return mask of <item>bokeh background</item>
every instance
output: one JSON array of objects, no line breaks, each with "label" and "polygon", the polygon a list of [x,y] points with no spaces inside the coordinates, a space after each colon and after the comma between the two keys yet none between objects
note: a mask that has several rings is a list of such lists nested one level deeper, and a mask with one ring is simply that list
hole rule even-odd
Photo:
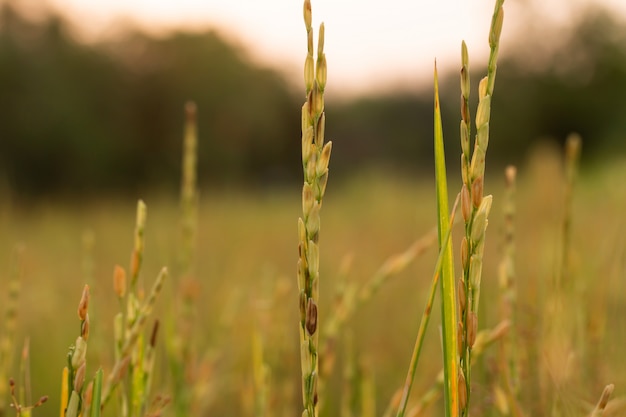
[{"label": "bokeh background", "polygon": [[[110,280],[114,264],[126,265],[132,247],[135,201],[141,197],[149,204],[144,279],[148,287],[163,264],[170,266],[174,278],[156,314],[167,318],[179,289],[180,213],[178,201],[185,102],[195,100],[198,110],[198,178],[200,191],[194,275],[198,281],[194,349],[205,365],[206,406],[200,415],[257,415],[252,370],[251,335],[261,335],[269,368],[270,415],[298,415],[300,398],[295,267],[297,252],[296,220],[301,211],[300,109],[304,100],[302,71],[307,45],[300,1],[200,1],[0,0],[0,293],[16,269],[21,283],[13,374],[20,376],[18,352],[27,336],[30,340],[32,395],[50,394],[50,402],[39,415],[56,415],[60,374],[67,350],[79,331],[75,311],[83,284],[90,283],[93,295],[89,366],[111,366],[111,317],[116,310]],[[502,171],[508,163],[519,167],[517,332],[523,364],[521,397],[530,415],[542,415],[555,401],[563,403],[564,415],[585,415],[607,382],[615,382],[621,402],[626,384],[625,252],[626,164],[626,7],[622,1],[571,1],[507,0],[490,129],[486,192],[495,194],[484,269],[481,328],[498,323],[497,265],[502,255]],[[313,0],[314,27],[325,21],[328,68],[326,137],[333,140],[331,175],[323,211],[322,258],[321,323],[332,314],[335,291],[347,282],[364,283],[390,255],[403,251],[435,224],[432,134],[433,105],[432,68],[437,57],[451,190],[459,187],[460,45],[463,38],[469,45],[474,113],[478,80],[485,74],[492,1],[389,2]],[[337,346],[339,364],[329,383],[328,415],[339,415],[343,367],[351,356],[364,380],[374,381],[373,397],[379,416],[403,380],[437,252],[433,247],[391,281],[349,320]],[[572,131],[583,137],[581,168],[573,199],[571,241],[575,304],[582,313],[560,363],[549,359],[563,352],[541,338],[551,319],[544,306],[554,294],[550,284],[558,259],[564,208],[563,142]],[[487,356],[475,375],[475,406],[480,415],[497,415],[491,384],[497,372],[496,360]],[[415,390],[416,398],[431,387],[439,369],[439,333],[434,318]],[[155,390],[169,393],[167,368],[163,363]]]},{"label": "bokeh background", "polygon": [[[302,97],[300,76],[306,40],[300,20],[301,6],[295,2],[183,2],[177,5],[155,2],[2,2],[0,32],[0,178],[13,195],[38,197],[59,192],[77,196],[177,184],[184,101],[195,100],[199,108],[200,154],[200,180],[202,184],[269,184],[299,181],[299,110]],[[467,39],[475,85],[485,71],[491,2],[441,2],[436,6],[405,2],[380,9],[374,2],[346,2],[341,7],[321,0],[314,13],[316,21],[326,20],[329,85],[327,91],[328,135],[338,141],[332,167],[340,176],[377,166],[399,170],[431,170],[432,65],[437,56],[442,77],[444,121],[451,155],[456,159],[460,39]],[[550,2],[517,1],[508,5],[494,108],[498,108],[492,127],[491,163],[521,163],[538,141],[562,142],[569,132],[579,132],[585,140],[585,163],[597,163],[624,153],[626,101],[622,97],[626,81],[626,36],[624,7],[601,2]]]}]

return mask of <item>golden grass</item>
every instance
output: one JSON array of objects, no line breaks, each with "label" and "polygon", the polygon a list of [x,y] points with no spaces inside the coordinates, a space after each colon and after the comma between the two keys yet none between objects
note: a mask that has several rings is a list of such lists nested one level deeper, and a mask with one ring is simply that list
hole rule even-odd
[{"label": "golden grass", "polygon": [[[228,346],[209,353],[220,358],[215,368],[204,370],[221,394],[210,400],[210,409],[218,415],[246,415],[241,405],[242,386],[252,382],[250,341],[256,324],[249,321],[252,300],[274,299],[263,312],[263,359],[271,368],[268,408],[294,413],[299,388],[295,377],[298,364],[297,336],[291,333],[297,290],[292,282],[294,245],[293,220],[301,205],[291,197],[298,190],[280,190],[263,195],[246,190],[230,191],[207,190],[199,212],[197,276],[201,278],[199,315],[204,319],[197,326],[199,347],[212,346],[217,337]],[[78,265],[83,230],[91,228],[94,238],[90,310],[94,310],[87,362],[113,366],[111,318],[117,309],[110,279],[112,265],[127,258],[132,248],[133,202],[103,201],[87,205],[49,204],[26,210],[14,208],[1,226],[0,253],[9,253],[16,240],[24,243],[22,289],[17,314],[19,322],[16,332],[17,343],[30,335],[33,391],[56,394],[68,342],[76,338],[76,326],[67,325],[75,315],[75,303],[70,303],[83,281]],[[571,256],[574,273],[591,284],[588,302],[581,307],[590,309],[587,365],[578,371],[589,370],[577,385],[558,392],[556,380],[548,380],[543,390],[553,390],[576,409],[591,410],[603,385],[614,382],[617,405],[626,381],[621,347],[626,341],[624,283],[625,240],[621,209],[626,206],[626,195],[614,192],[617,178],[624,178],[623,166],[616,165],[590,173],[582,172],[572,201]],[[338,181],[326,197],[322,272],[330,282],[320,293],[322,323],[328,315],[343,254],[351,254],[354,260],[345,280],[364,285],[390,255],[404,251],[417,237],[432,230],[435,209],[430,184],[421,185],[413,179],[388,178],[376,173],[362,173],[357,180]],[[515,348],[521,359],[520,400],[530,415],[542,414],[529,401],[538,391],[534,369],[547,363],[535,340],[543,321],[541,300],[546,296],[546,284],[557,263],[561,208],[558,202],[563,190],[561,158],[553,153],[542,153],[519,171],[517,237],[517,282],[518,304],[515,313],[519,341]],[[376,296],[356,310],[346,323],[353,331],[353,354],[364,359],[375,376],[376,404],[384,408],[404,376],[422,304],[415,301],[415,290],[424,295],[437,253],[433,248],[378,290]],[[144,275],[155,276],[162,265],[172,261],[178,229],[176,197],[147,196],[152,211],[145,235]],[[497,273],[503,208],[494,202],[490,229],[494,238],[486,245],[482,300],[497,299]],[[436,322],[427,335],[423,356],[430,359],[421,363],[414,389],[417,399],[431,388],[441,366]],[[477,388],[473,400],[478,410],[493,406],[486,378],[495,350],[479,360],[473,380]],[[328,416],[339,410],[341,380],[338,370],[327,381]],[[493,327],[500,319],[496,304],[481,302],[481,328]],[[163,392],[165,371],[161,369],[154,377],[154,391]],[[502,179],[490,179],[494,196],[502,195]],[[11,256],[0,257],[0,271],[10,271]],[[52,394],[47,407],[58,409],[59,399]],[[338,347],[340,362],[345,349]],[[585,398],[586,406],[574,398]],[[610,415],[611,401],[604,415]]]}]

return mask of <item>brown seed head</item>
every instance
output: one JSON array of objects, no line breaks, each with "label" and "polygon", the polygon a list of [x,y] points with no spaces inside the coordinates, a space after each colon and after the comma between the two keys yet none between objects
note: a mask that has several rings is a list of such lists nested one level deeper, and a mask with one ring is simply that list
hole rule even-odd
[{"label": "brown seed head", "polygon": [[45,396],[40,397],[38,401],[33,405],[33,408],[40,406],[46,402],[48,402],[47,401],[49,397],[47,395],[43,395]]},{"label": "brown seed head", "polygon": [[114,291],[119,298],[123,298],[125,296],[126,288],[126,273],[123,267],[117,265],[114,267],[113,282],[113,287]]},{"label": "brown seed head", "polygon": [[467,299],[466,294],[465,285],[464,281],[460,278],[457,282],[457,291],[459,303],[459,314],[462,316],[465,312]]},{"label": "brown seed head", "polygon": [[467,407],[467,392],[466,381],[464,376],[462,370],[459,370],[458,383],[458,391],[459,407],[462,411],[463,410]]},{"label": "brown seed head", "polygon": [[80,320],[85,320],[87,313],[89,301],[89,286],[85,284],[82,294],[78,307],[78,316]]},{"label": "brown seed head", "polygon": [[158,332],[159,326],[159,320],[156,320],[153,326],[153,327],[150,339],[150,345],[153,349],[156,345],[156,340]]},{"label": "brown seed head", "polygon": [[481,176],[473,180],[472,187],[472,191],[471,195],[474,208],[478,209],[482,201],[483,195],[484,182],[484,178],[485,177]]},{"label": "brown seed head", "polygon": [[305,25],[306,29],[308,30],[311,28],[312,24],[312,9],[310,0],[305,0],[303,6],[303,13]]},{"label": "brown seed head", "polygon": [[466,237],[463,237],[462,241],[461,242],[461,256],[462,266],[464,270],[467,270],[468,266],[469,256],[469,251],[468,242]]},{"label": "brown seed head", "polygon": [[464,183],[461,192],[461,206],[463,218],[466,224],[469,222],[471,214],[471,210],[470,195],[468,187]]},{"label": "brown seed head", "polygon": [[86,341],[88,340],[90,328],[89,315],[87,314],[81,325],[81,337]]},{"label": "brown seed head", "polygon": [[93,381],[90,381],[85,390],[83,394],[83,400],[85,404],[85,405],[90,406],[92,402],[93,394]]},{"label": "brown seed head", "polygon": [[312,336],[316,332],[317,328],[317,306],[315,302],[312,298],[309,298],[307,302],[307,307],[305,323],[306,328],[308,333]]}]

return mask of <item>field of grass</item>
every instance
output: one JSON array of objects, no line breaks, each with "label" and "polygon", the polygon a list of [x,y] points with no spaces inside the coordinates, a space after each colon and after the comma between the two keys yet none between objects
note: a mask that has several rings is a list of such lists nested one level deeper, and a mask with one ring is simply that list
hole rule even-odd
[{"label": "field of grass", "polygon": [[[587,415],[608,382],[616,385],[613,416],[623,413],[626,367],[621,348],[626,344],[625,249],[623,210],[626,198],[620,179],[626,177],[622,163],[582,173],[575,185],[571,214],[571,274],[559,289],[553,285],[558,262],[563,214],[564,172],[560,154],[542,151],[519,170],[515,243],[515,323],[508,333],[514,336],[513,350],[519,360],[519,398],[526,415],[553,415],[556,403],[564,416]],[[199,380],[189,384],[203,385],[204,415],[295,415],[300,401],[295,265],[297,241],[296,222],[300,208],[299,189],[218,191],[208,189],[201,191],[194,272],[195,321],[189,342],[198,362]],[[113,317],[119,309],[112,283],[113,265],[127,266],[133,245],[134,201],[109,199],[89,202],[55,202],[19,207],[4,199],[0,209],[0,265],[3,299],[6,303],[16,244],[22,248],[19,257],[19,294],[13,363],[8,374],[21,384],[25,383],[18,353],[27,337],[30,342],[30,384],[32,399],[47,394],[51,399],[33,413],[54,416],[59,406],[61,372],[67,352],[79,331],[76,309],[84,283],[91,285],[88,374],[95,372],[99,363],[107,370],[113,365]],[[435,225],[434,181],[425,178],[391,177],[377,171],[344,179],[335,177],[326,197],[323,213],[321,256],[320,321],[322,328],[336,310],[336,291],[352,281],[359,287],[366,283],[389,256],[403,251]],[[339,415],[341,401],[361,390],[380,415],[403,382],[437,252],[433,246],[393,277],[389,278],[371,300],[361,304],[341,329],[334,349],[338,358],[324,394],[325,415]],[[172,306],[177,293],[177,256],[180,243],[179,209],[176,197],[156,193],[144,198],[148,206],[144,263],[140,279],[148,289],[162,266],[170,266],[171,277],[153,315],[165,323],[176,315]],[[503,177],[492,173],[485,187],[495,196],[485,251],[479,330],[492,327],[500,321],[498,267],[502,254],[503,228],[502,211]],[[474,369],[472,407],[477,415],[499,415],[493,388],[499,379],[498,342],[477,361]],[[427,333],[411,404],[432,387],[441,367],[438,314]],[[157,343],[157,368],[153,392],[169,394],[170,377],[165,358],[167,331],[161,331]],[[262,346],[264,393],[261,397],[255,379],[254,346]],[[345,376],[350,362],[365,390],[351,388]],[[555,298],[564,300],[565,311],[551,311],[549,306]],[[462,228],[458,223],[452,236],[456,246],[461,238]],[[433,405],[423,415],[441,415],[440,405]]]},{"label": "field of grass", "polygon": [[600,167],[579,170],[580,137],[569,136],[565,150],[539,149],[516,171],[484,170],[504,1],[497,0],[489,33],[490,56],[487,75],[478,84],[478,104],[474,122],[470,116],[468,51],[462,43],[460,173],[445,166],[436,67],[435,72],[435,175],[396,175],[381,171],[360,172],[348,177],[333,177],[326,193],[332,143],[325,141],[324,89],[327,81],[323,23],[319,28],[316,58],[309,0],[302,7],[308,40],[304,74],[306,97],[302,110],[303,187],[196,190],[195,105],[186,106],[182,190],[180,199],[164,190],[140,196],[141,201],[109,196],[87,201],[11,202],[8,192],[0,197],[0,294],[4,295],[0,333],[0,415],[117,416],[121,417],[192,416],[439,416],[453,417],[482,416],[620,416],[626,412],[626,362],[621,351],[626,342],[626,265],[624,161],[618,157]]}]

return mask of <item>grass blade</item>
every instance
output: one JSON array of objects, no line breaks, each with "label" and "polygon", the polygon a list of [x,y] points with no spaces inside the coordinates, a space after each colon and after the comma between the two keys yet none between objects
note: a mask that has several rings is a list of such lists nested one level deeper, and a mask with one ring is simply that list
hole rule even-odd
[{"label": "grass blade", "polygon": [[[412,355],[411,361],[402,394],[396,417],[403,417],[405,413],[411,388],[412,386],[417,365],[421,351],[426,330],[428,325],[437,288],[441,274],[441,270],[445,255],[446,249],[440,249],[435,268],[434,273],[429,292],[429,297],[423,314],[421,320]],[[441,246],[443,248],[448,245],[454,220],[454,216],[459,200],[459,196],[457,196],[450,218],[450,222],[444,239]]]},{"label": "grass blade", "polygon": [[434,77],[434,148],[436,179],[439,242],[443,253],[441,269],[442,315],[444,381],[445,415],[449,417],[458,416],[459,405],[458,390],[458,375],[456,363],[458,355],[457,348],[457,331],[456,306],[452,246],[449,240],[444,243],[444,237],[449,233],[448,197],[444,145],[439,98],[437,69],[435,62]]},{"label": "grass blade", "polygon": [[100,417],[101,413],[101,398],[103,378],[103,370],[99,369],[96,373],[94,380],[93,390],[92,397],[92,401],[90,417]]}]

